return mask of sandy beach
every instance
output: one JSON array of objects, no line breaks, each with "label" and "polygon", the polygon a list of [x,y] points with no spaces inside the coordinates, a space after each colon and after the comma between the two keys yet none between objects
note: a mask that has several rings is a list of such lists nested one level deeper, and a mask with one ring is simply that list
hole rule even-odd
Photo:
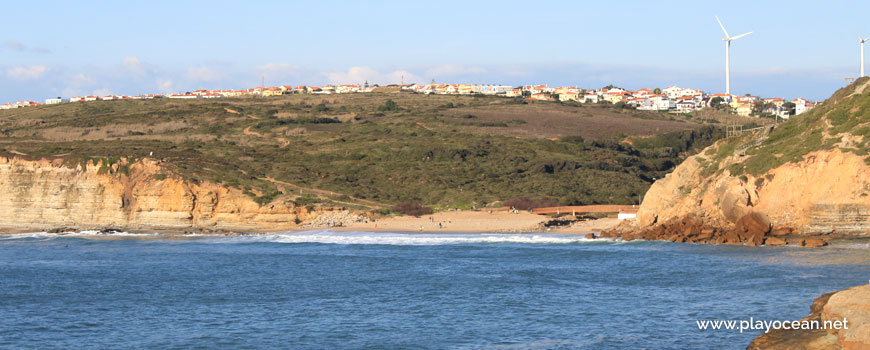
[{"label": "sandy beach", "polygon": [[608,218],[578,222],[573,225],[548,229],[542,225],[551,219],[547,216],[533,214],[523,211],[515,214],[505,210],[490,211],[486,210],[478,211],[445,211],[419,217],[407,216],[390,217],[367,223],[358,223],[332,229],[348,231],[354,230],[379,232],[388,231],[411,232],[453,232],[476,233],[507,233],[542,232],[572,234],[582,234],[601,231],[617,224],[618,220],[614,218]]},{"label": "sandy beach", "polygon": [[[367,222],[352,223],[337,227],[313,226],[259,231],[260,233],[327,229],[337,231],[398,232],[451,233],[516,233],[541,232],[563,234],[586,234],[592,232],[599,232],[617,225],[619,221],[615,218],[606,218],[576,222],[571,225],[547,228],[543,225],[552,218],[545,215],[538,215],[523,211],[512,213],[504,209],[491,211],[487,210],[473,211],[446,211],[418,217],[408,216],[391,216]],[[130,233],[157,233],[173,236],[184,236],[198,230],[192,229],[182,231],[175,229],[139,229],[122,229]],[[30,233],[44,231],[44,228],[6,227],[0,225],[0,234]],[[206,233],[221,235],[233,235],[233,232],[223,230],[211,232]]]}]

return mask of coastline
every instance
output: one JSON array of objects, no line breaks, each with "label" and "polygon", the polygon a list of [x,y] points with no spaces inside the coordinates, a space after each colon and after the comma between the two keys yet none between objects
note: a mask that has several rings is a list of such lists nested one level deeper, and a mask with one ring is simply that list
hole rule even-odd
[{"label": "coastline", "polygon": [[295,232],[317,230],[383,232],[428,233],[536,233],[585,235],[602,231],[613,227],[620,222],[614,218],[606,218],[575,222],[567,226],[546,227],[549,217],[524,212],[512,213],[504,210],[492,211],[467,211],[446,211],[418,217],[408,216],[395,216],[362,222],[330,226],[326,225],[304,225],[264,230],[218,230],[187,228],[183,229],[161,228],[126,228],[122,227],[102,228],[51,227],[39,226],[26,227],[14,226],[0,226],[0,235],[56,231],[70,230],[64,232],[113,230],[137,234],[160,234],[168,236],[185,236],[193,234],[206,234],[230,236],[252,234],[262,234],[282,232]]}]

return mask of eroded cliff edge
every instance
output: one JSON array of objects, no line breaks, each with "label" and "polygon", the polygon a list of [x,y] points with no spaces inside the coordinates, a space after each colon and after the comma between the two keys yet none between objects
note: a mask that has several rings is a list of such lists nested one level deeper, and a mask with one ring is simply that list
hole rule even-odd
[{"label": "eroded cliff edge", "polygon": [[0,157],[0,226],[34,229],[48,229],[60,227],[72,227],[80,229],[117,228],[131,230],[208,230],[255,231],[291,229],[337,209],[321,207],[314,208],[298,207],[289,202],[277,200],[261,206],[240,190],[208,182],[194,183],[170,174],[159,161],[151,159],[128,160],[122,159],[111,163],[106,159],[70,164],[62,159],[42,159],[30,160],[12,156]]},{"label": "eroded cliff edge", "polygon": [[604,235],[628,239],[661,239],[681,242],[773,245],[792,244],[810,246],[824,245],[822,238],[832,236],[864,236],[870,229],[870,125],[870,79],[862,78],[837,93],[814,110],[778,125],[735,134],[688,158],[670,174],[654,183],[644,197],[635,222],[623,225]]}]

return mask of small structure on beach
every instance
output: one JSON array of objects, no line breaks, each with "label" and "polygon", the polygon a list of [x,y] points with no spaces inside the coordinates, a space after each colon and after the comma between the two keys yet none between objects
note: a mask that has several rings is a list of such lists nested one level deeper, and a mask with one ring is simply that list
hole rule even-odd
[{"label": "small structure on beach", "polygon": [[623,220],[632,220],[636,219],[637,213],[639,208],[635,207],[631,207],[633,208],[628,208],[620,209],[617,216],[618,220],[622,221]]}]

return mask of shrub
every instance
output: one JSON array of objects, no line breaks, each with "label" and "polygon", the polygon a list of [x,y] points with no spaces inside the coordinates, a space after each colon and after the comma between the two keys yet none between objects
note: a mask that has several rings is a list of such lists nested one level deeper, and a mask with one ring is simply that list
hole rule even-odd
[{"label": "shrub", "polygon": [[534,208],[548,207],[559,206],[559,202],[553,199],[544,197],[537,200],[530,199],[525,197],[513,199],[505,201],[504,205],[507,206],[512,207],[518,210],[528,210]]},{"label": "shrub", "polygon": [[392,100],[390,100],[392,99],[388,100],[382,105],[378,107],[378,111],[398,111],[399,109],[398,104]]},{"label": "shrub", "polygon": [[423,206],[420,202],[416,201],[402,201],[394,206],[392,209],[393,212],[398,212],[407,215],[418,217],[422,215],[430,214],[433,212],[432,208]]},{"label": "shrub", "polygon": [[314,108],[313,108],[315,112],[325,112],[329,111],[329,109],[324,103],[320,103],[320,104],[314,106]]}]

